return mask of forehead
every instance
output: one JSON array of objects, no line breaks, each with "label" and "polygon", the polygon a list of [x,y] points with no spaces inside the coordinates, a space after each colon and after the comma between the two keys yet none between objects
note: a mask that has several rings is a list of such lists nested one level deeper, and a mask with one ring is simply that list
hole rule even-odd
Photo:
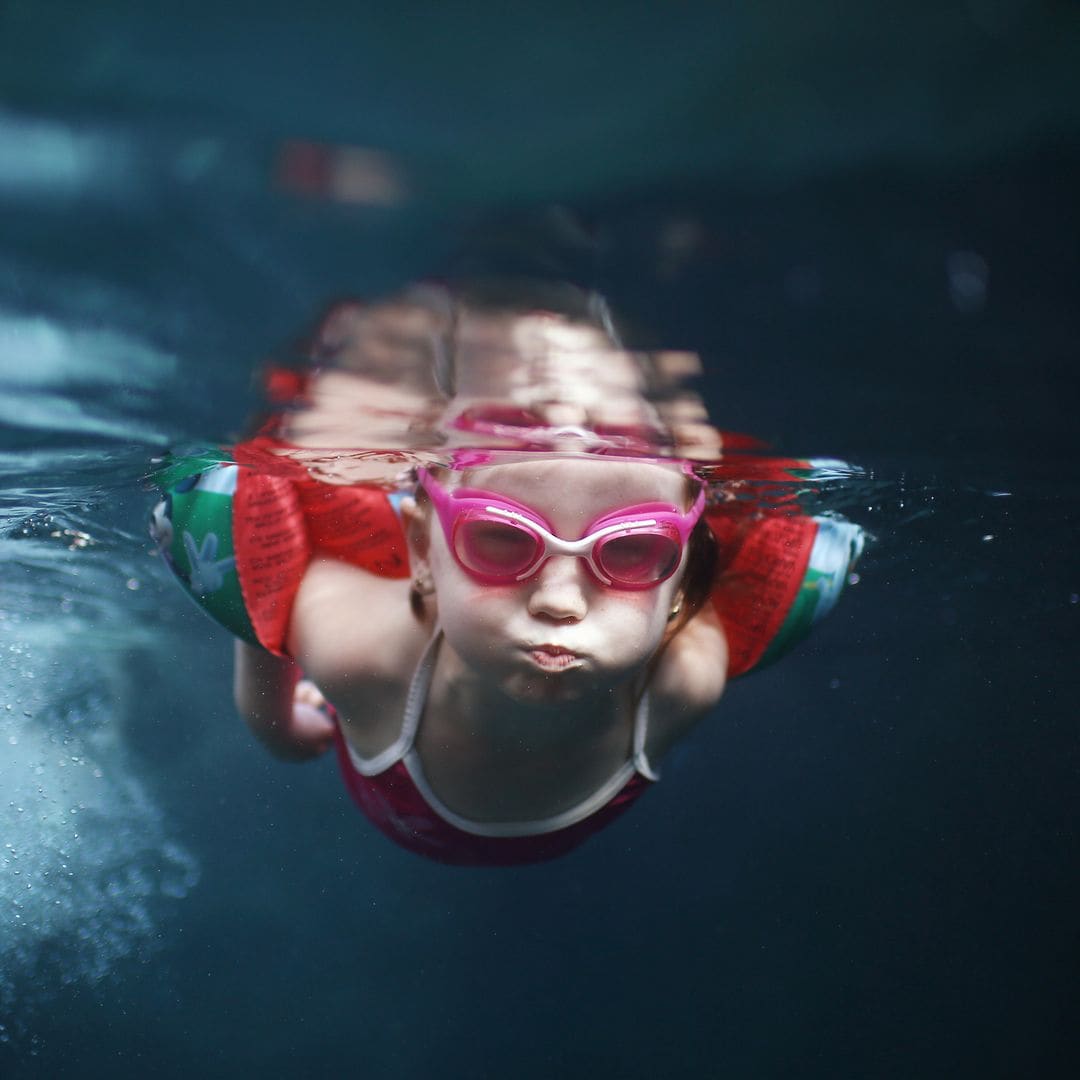
[{"label": "forehead", "polygon": [[610,511],[637,504],[661,501],[682,509],[687,505],[688,479],[678,465],[606,460],[602,458],[574,458],[510,463],[469,469],[461,477],[462,485],[504,495],[539,512],[554,524],[583,525]]}]

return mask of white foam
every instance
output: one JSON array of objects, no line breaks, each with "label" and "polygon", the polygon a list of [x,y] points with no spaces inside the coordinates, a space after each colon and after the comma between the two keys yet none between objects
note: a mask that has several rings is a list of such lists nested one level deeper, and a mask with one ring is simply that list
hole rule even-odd
[{"label": "white foam", "polygon": [[98,650],[80,634],[79,649],[59,619],[31,619],[7,609],[0,620],[0,1042],[27,1026],[58,985],[99,982],[123,958],[151,951],[170,905],[193,887],[199,876],[197,860],[171,837],[160,806],[133,771],[118,733],[117,712],[124,707],[123,671],[114,651]]}]

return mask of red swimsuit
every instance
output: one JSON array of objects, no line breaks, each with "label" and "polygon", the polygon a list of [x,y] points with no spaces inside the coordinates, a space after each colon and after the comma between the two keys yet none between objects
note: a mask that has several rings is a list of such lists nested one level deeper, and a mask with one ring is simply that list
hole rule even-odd
[{"label": "red swimsuit", "polygon": [[465,865],[512,865],[541,861],[565,854],[620,815],[656,778],[645,753],[648,717],[648,694],[639,704],[634,721],[633,757],[593,794],[574,807],[539,822],[480,822],[466,819],[447,808],[429,787],[415,744],[441,638],[438,630],[420,661],[409,688],[401,731],[394,744],[372,759],[363,759],[347,741],[339,723],[336,735],[338,759],[347,789],[368,818],[387,836],[403,847],[441,862]]}]

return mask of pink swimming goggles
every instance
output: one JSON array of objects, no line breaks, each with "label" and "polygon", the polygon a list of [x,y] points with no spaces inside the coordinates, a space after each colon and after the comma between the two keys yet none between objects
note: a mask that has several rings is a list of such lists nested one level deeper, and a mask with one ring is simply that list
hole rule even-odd
[{"label": "pink swimming goggles", "polygon": [[679,566],[688,538],[704,509],[705,493],[703,488],[689,511],[681,512],[666,503],[644,503],[609,513],[594,521],[580,540],[566,540],[556,535],[539,513],[506,497],[477,489],[461,488],[448,493],[427,469],[419,469],[419,481],[430,497],[456,562],[471,576],[488,584],[511,584],[528,580],[552,555],[567,555],[584,559],[595,578],[606,587],[634,590],[653,588],[671,576]]}]

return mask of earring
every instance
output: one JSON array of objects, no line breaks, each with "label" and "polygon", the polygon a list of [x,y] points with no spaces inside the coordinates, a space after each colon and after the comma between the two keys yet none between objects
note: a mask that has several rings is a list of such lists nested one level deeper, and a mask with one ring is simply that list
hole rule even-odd
[{"label": "earring", "polygon": [[418,573],[414,575],[410,584],[409,601],[411,611],[418,619],[422,619],[424,615],[424,597],[433,594],[435,590],[433,581],[428,573]]},{"label": "earring", "polygon": [[680,599],[670,611],[667,620],[669,622],[674,621],[680,613],[682,608],[682,600]]}]

